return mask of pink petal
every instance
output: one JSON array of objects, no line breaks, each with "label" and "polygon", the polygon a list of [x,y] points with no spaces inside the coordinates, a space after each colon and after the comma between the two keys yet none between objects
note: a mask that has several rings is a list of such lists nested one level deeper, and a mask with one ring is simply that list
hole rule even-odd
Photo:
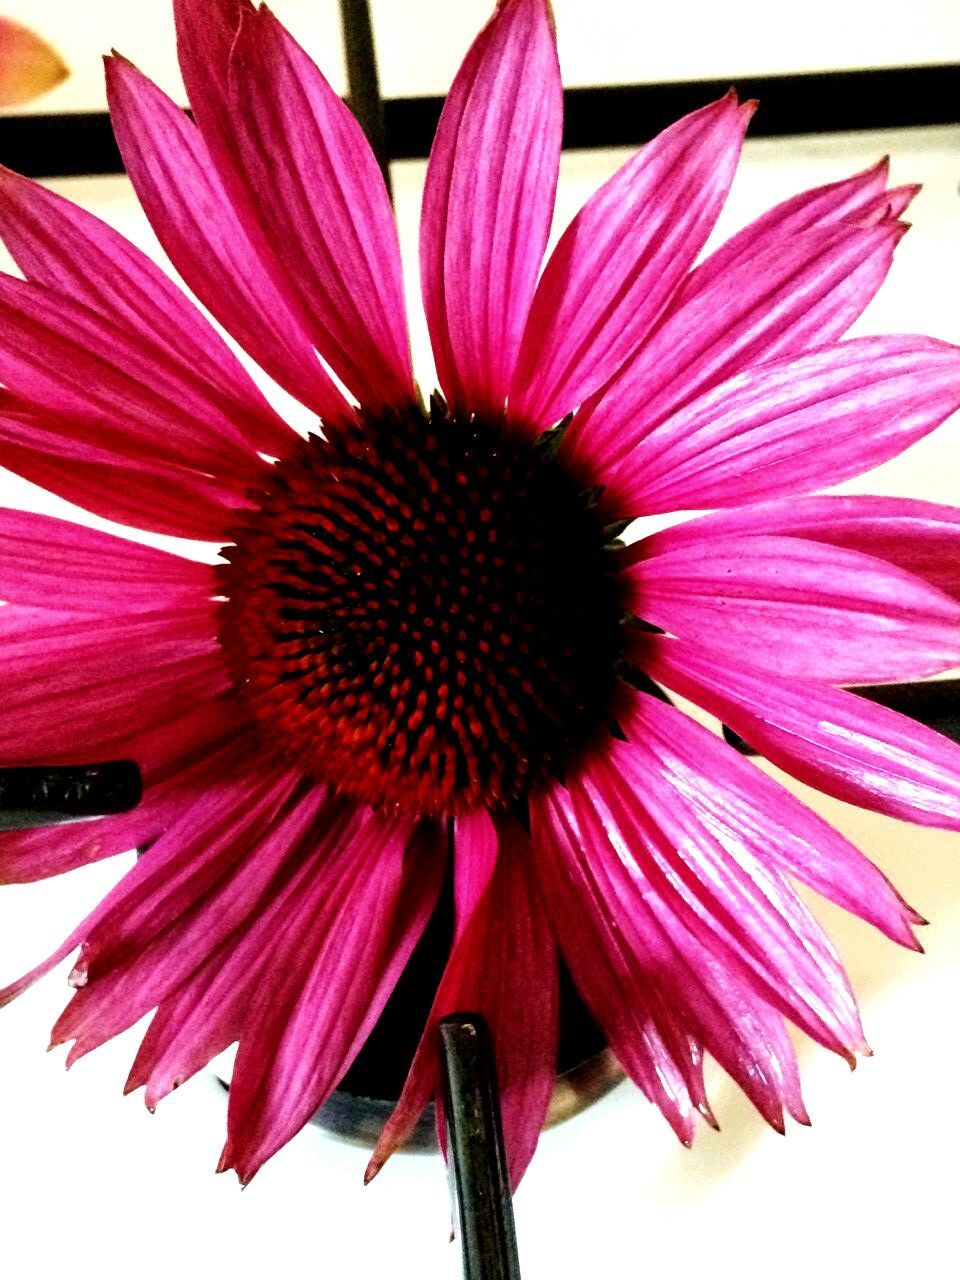
[{"label": "pink petal", "polygon": [[[908,571],[950,595],[960,596],[960,509],[911,499],[853,495],[849,496],[814,496],[785,501],[773,501],[713,514],[686,522],[672,531],[671,544],[714,537],[771,534],[805,538],[873,556]],[[646,543],[652,552],[657,541],[656,536]]]},{"label": "pink petal", "polygon": [[723,720],[768,759],[816,789],[851,803],[922,825],[960,830],[960,746],[899,714],[845,691],[782,680],[716,659],[704,650],[654,635],[642,640],[637,660],[648,674]]},{"label": "pink petal", "polygon": [[717,277],[771,249],[786,249],[789,238],[816,229],[845,223],[862,225],[871,218],[878,207],[893,217],[899,216],[909,202],[905,188],[895,194],[886,190],[890,159],[886,157],[875,165],[848,178],[802,192],[774,206],[726,241],[693,270],[678,292],[675,307],[681,306],[693,296],[708,287]]},{"label": "pink petal", "polygon": [[467,1011],[483,1014],[492,1034],[502,1109],[503,1132],[511,1183],[516,1189],[536,1147],[555,1082],[558,1028],[556,951],[531,874],[529,845],[520,828],[504,820],[496,827],[486,812],[457,819],[455,879],[456,930],[454,943],[427,1023],[396,1108],[379,1139],[365,1175],[368,1182],[394,1150],[403,1145],[430,1098],[441,1093],[436,1029],[444,1016]]},{"label": "pink petal", "polygon": [[117,747],[149,728],[174,718],[192,698],[211,701],[223,694],[230,682],[220,658],[211,606],[109,617],[68,615],[10,605],[0,608],[0,680],[4,689],[4,713],[0,720],[0,759],[9,764],[74,763],[114,757]]},{"label": "pink petal", "polygon": [[226,492],[242,492],[260,480],[264,464],[229,410],[214,400],[206,386],[160,349],[145,346],[132,332],[64,296],[53,296],[42,286],[0,275],[0,375],[9,390],[40,413],[83,422],[91,442],[122,449],[132,434],[144,462],[193,465],[214,475]]},{"label": "pink petal", "polygon": [[363,810],[359,821],[329,848],[322,868],[287,914],[284,929],[244,1019],[230,1093],[228,1137],[219,1168],[234,1167],[243,1183],[305,1124],[332,1091],[371,1030],[436,905],[444,870],[440,838],[411,838],[409,821]]},{"label": "pink petal", "polygon": [[563,113],[562,89],[553,27],[546,0],[513,0],[501,6],[474,42],[447,97],[431,153],[423,201],[420,250],[423,295],[441,386],[449,402],[463,413],[502,413],[550,230],[558,173]]},{"label": "pink petal", "polygon": [[746,370],[695,399],[647,434],[613,470],[613,481],[632,515],[736,505],[837,484],[891,459],[937,427],[960,406],[960,349],[929,338],[859,338]]},{"label": "pink petal", "polygon": [[105,433],[81,418],[63,419],[33,408],[0,391],[0,464],[34,483],[97,515],[145,530],[207,541],[225,542],[241,511],[255,505],[247,492],[233,492],[201,471],[169,462],[142,461],[139,429],[132,424],[124,431]]},{"label": "pink petal", "polygon": [[737,261],[672,308],[645,345],[608,386],[579,413],[566,446],[588,459],[593,467],[637,502],[636,483],[632,480],[633,457],[638,445],[691,401],[752,366],[829,342],[841,336],[876,292],[885,277],[903,229],[892,222],[865,228],[831,223],[792,237],[757,254]]},{"label": "pink petal", "polygon": [[519,422],[546,428],[575,408],[609,379],[643,340],[700,251],[725,200],[733,175],[752,105],[739,106],[732,91],[725,98],[680,120],[647,145],[592,197],[567,229],[547,264],[534,297],[510,394],[510,417]]},{"label": "pink petal", "polygon": [[[797,1118],[805,1120],[794,1054],[781,1019],[686,929],[680,926],[653,888],[642,894],[627,876],[596,811],[582,792],[575,800],[561,787],[531,798],[534,850],[558,939],[579,989],[629,1074],[662,1111],[687,1146],[693,1138],[691,1101],[710,1124],[717,1125],[703,1091],[698,1045],[703,1044],[740,1085],[770,1123],[782,1131],[784,1102]],[[634,867],[634,881],[643,875]]]},{"label": "pink petal", "polygon": [[69,72],[59,53],[47,42],[29,28],[10,18],[0,16],[0,107],[16,106],[31,100],[50,90],[63,81]]},{"label": "pink petal", "polygon": [[659,534],[649,559],[643,541],[628,549],[634,612],[647,621],[679,637],[709,646],[713,652],[786,677],[837,684],[876,683],[935,674],[960,663],[960,604],[910,574],[867,555],[795,538],[770,536],[714,538],[705,543],[672,543],[668,532]]},{"label": "pink petal", "polygon": [[325,796],[321,789],[297,788],[297,776],[274,768],[261,778],[249,771],[212,788],[170,826],[84,925],[80,957],[70,978],[78,990],[52,1030],[51,1044],[75,1040],[68,1056],[68,1065],[132,1025],[184,982],[231,933],[245,924],[269,894],[269,886],[293,856]]},{"label": "pink petal", "polygon": [[588,800],[637,893],[658,896],[671,913],[674,928],[685,928],[742,983],[824,1045],[845,1056],[865,1048],[855,1004],[836,952],[766,852],[766,831],[755,831],[735,815],[732,823],[722,801],[714,801],[715,779],[696,769],[684,747],[687,722],[680,712],[661,718],[656,710],[647,713],[647,701],[662,703],[643,694],[627,727],[630,743],[611,742],[604,757],[581,776],[571,790]]},{"label": "pink petal", "polygon": [[232,49],[230,68],[231,115],[244,173],[262,226],[283,261],[304,308],[313,321],[312,341],[346,384],[370,408],[404,406],[414,397],[397,233],[386,189],[373,155],[356,120],[307,55],[266,8],[244,18]]},{"label": "pink petal", "polygon": [[347,415],[348,407],[316,356],[306,328],[270,258],[255,247],[228,198],[200,131],[177,105],[124,58],[106,58],[107,91],[113,125],[128,174],[156,234],[177,271],[201,302],[271,376],[324,419],[337,420]]},{"label": "pink petal", "polygon": [[67,521],[0,507],[0,600],[44,609],[54,602],[58,611],[88,614],[149,611],[208,601],[217,591],[211,567]]},{"label": "pink petal", "polygon": [[871,924],[900,945],[917,947],[909,926],[920,919],[902,900],[881,872],[837,831],[749,761],[745,760],[719,737],[675,711],[663,715],[644,698],[631,730],[637,741],[641,732],[652,734],[658,754],[672,753],[668,771],[679,780],[683,776],[702,779],[701,791],[689,798],[697,812],[710,820],[715,830],[731,832],[731,838],[753,852],[754,857],[797,880]]},{"label": "pink petal", "polygon": [[8,170],[0,169],[0,236],[25,277],[94,310],[110,322],[131,332],[147,349],[156,346],[204,384],[210,396],[227,411],[243,429],[253,448],[274,455],[283,454],[289,443],[290,428],[273,411],[233,353],[198,310],[153,262],[106,224],[70,202]]}]

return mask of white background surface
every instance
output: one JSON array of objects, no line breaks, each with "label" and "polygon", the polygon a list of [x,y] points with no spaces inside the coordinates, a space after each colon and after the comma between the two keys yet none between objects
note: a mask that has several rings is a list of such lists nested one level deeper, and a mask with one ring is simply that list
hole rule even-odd
[{"label": "white background surface", "polygon": [[[815,798],[812,803],[873,856],[932,924],[922,934],[927,956],[904,953],[831,907],[819,911],[849,964],[875,1055],[851,1075],[843,1063],[805,1042],[799,1050],[813,1130],[792,1127],[785,1139],[769,1131],[727,1080],[715,1073],[711,1095],[724,1132],[702,1130],[692,1153],[681,1149],[660,1117],[627,1085],[578,1119],[546,1135],[516,1202],[525,1280],[590,1276],[764,1276],[954,1274],[959,1111],[954,1100],[960,1033],[960,837],[915,829]],[[26,1280],[188,1276],[439,1278],[458,1274],[457,1254],[449,1245],[445,1178],[439,1159],[400,1155],[366,1191],[360,1184],[367,1154],[309,1129],[276,1157],[241,1195],[232,1175],[213,1176],[223,1136],[224,1097],[208,1075],[193,1080],[149,1117],[139,1096],[119,1096],[142,1026],[63,1073],[64,1049],[43,1055],[49,1028],[67,997],[65,967],[0,1015],[0,1272]],[[752,18],[768,30],[774,9],[746,3],[720,6],[725,22],[696,7],[697,49],[684,48],[691,8],[678,3],[641,20],[638,7],[556,0],[571,82],[847,64],[960,58],[960,7],[952,0],[916,4],[909,29],[894,27],[894,5],[810,2],[798,29],[783,30],[777,44],[738,41]],[[921,331],[960,342],[960,128],[749,143],[723,228],[726,234],[790,191],[847,174],[889,150],[895,182],[925,182],[888,286],[859,328],[874,331]],[[126,867],[120,859],[47,884],[0,890],[0,981],[14,976],[48,952]],[[87,83],[87,49],[115,43],[152,72],[171,71],[165,3],[7,2],[7,8],[76,34],[77,79],[58,105]],[[385,57],[388,92],[438,91],[487,4],[381,1],[377,15],[396,40],[406,37],[409,61],[393,48]],[[931,440],[849,488],[960,501],[960,423],[956,419]],[[54,184],[149,248],[153,244],[124,178]],[[566,157],[561,186],[560,226],[624,156],[607,153]],[[398,216],[414,300],[416,219],[424,166],[409,163],[396,169]],[[0,472],[0,502],[65,513],[67,506]],[[277,2],[277,11],[321,32],[332,4]],[[422,322],[414,318],[418,372],[429,381]],[[603,36],[603,15],[616,16],[618,36]],[[827,58],[822,37],[828,13],[835,16]],[[116,36],[105,20],[114,8]]]}]

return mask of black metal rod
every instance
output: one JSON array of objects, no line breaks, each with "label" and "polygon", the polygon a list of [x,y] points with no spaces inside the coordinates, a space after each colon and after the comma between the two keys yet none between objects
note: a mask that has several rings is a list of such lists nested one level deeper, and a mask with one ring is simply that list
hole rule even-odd
[{"label": "black metal rod", "polygon": [[[762,105],[750,127],[750,138],[954,124],[960,122],[960,65],[946,64],[936,66],[887,68],[774,76],[726,77],[718,80],[576,88],[565,90],[564,146],[566,150],[637,146],[683,114],[721,95],[733,83],[744,98],[757,97]],[[123,173],[123,167],[106,112],[0,116],[0,163],[28,176],[44,178]],[[385,154],[392,160],[424,158],[429,154],[443,102],[441,97],[423,96],[388,100],[383,104],[386,140]]]},{"label": "black metal rod", "polygon": [[490,1036],[482,1016],[475,1014],[458,1014],[440,1021],[439,1033],[444,1079],[445,1118],[452,1193],[458,1222],[465,1280],[521,1280],[512,1202],[503,1141],[496,1071]]},{"label": "black metal rod", "polygon": [[138,766],[128,760],[78,766],[45,766],[0,768],[0,831],[5,831],[55,825],[127,812],[139,803],[142,793],[142,781]]},{"label": "black metal rod", "polygon": [[376,157],[392,200],[392,185],[390,171],[384,105],[381,93],[372,23],[368,0],[340,0],[341,26],[346,63],[349,105],[361,126]]},{"label": "black metal rod", "polygon": [[[852,687],[849,691],[877,704],[905,715],[959,743],[960,739],[960,679],[948,679],[925,682]],[[760,754],[753,747],[728,727],[724,726],[724,735],[728,742],[746,755]]]}]

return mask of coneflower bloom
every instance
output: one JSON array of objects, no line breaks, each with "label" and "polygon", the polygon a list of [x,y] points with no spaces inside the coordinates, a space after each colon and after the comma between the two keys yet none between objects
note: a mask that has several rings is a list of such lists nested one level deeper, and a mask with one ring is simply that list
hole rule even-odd
[{"label": "coneflower bloom", "polygon": [[[147,258],[90,215],[11,172],[0,179],[0,231],[26,279],[0,278],[0,462],[85,509],[131,527],[225,546],[211,566],[60,520],[5,510],[0,521],[1,759],[10,764],[132,756],[145,768],[145,801],[135,813],[76,828],[2,836],[1,878],[27,882],[138,847],[146,854],[48,960],[4,993],[6,1000],[79,948],[72,998],[52,1034],[77,1059],[156,1009],[128,1079],[150,1105],[237,1041],[223,1161],[245,1180],[305,1124],[338,1083],[374,1025],[451,876],[456,913],[453,946],[401,1098],[370,1164],[372,1173],[402,1141],[438,1086],[435,1021],[454,1009],[480,1010],[492,1026],[513,1181],[531,1159],[555,1077],[559,955],[623,1067],[688,1143],[698,1112],[709,1120],[702,1057],[716,1058],[774,1126],[806,1117],[787,1020],[847,1059],[866,1049],[855,1002],[837,955],[791,885],[801,880],[909,948],[918,918],[869,860],[768,776],[662,698],[664,688],[718,715],[785,770],[844,800],[918,823],[960,829],[960,747],[836,686],[928,676],[960,663],[960,512],[918,501],[799,495],[833,485],[896,455],[960,407],[960,350],[922,336],[841,339],[885,278],[914,188],[888,188],[885,164],[778,205],[697,264],[731,184],[752,106],[730,94],[664,130],[591,197],[542,266],[552,219],[561,140],[561,85],[548,0],[504,0],[467,55],[444,109],[427,174],[420,235],[423,295],[442,393],[423,403],[412,375],[395,223],[377,165],[349,111],[274,15],[243,0],[175,0],[180,56],[195,123],[123,58],[106,60],[111,112],[128,173],[168,257],[201,303],[267,373],[317,415],[318,430],[303,439],[284,423],[204,316]],[[710,511],[624,547],[617,535],[636,517]]]}]

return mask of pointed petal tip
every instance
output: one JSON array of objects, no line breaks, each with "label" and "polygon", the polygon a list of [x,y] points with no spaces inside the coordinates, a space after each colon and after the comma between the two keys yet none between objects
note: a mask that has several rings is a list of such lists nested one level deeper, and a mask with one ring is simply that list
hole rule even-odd
[{"label": "pointed petal tip", "polygon": [[704,1100],[697,1104],[698,1111],[708,1126],[715,1131],[720,1133],[721,1127],[715,1114],[709,1104]]},{"label": "pointed petal tip", "polygon": [[368,1186],[380,1172],[385,1162],[386,1158],[377,1158],[376,1153],[368,1163],[365,1169],[363,1177],[363,1185]]}]

